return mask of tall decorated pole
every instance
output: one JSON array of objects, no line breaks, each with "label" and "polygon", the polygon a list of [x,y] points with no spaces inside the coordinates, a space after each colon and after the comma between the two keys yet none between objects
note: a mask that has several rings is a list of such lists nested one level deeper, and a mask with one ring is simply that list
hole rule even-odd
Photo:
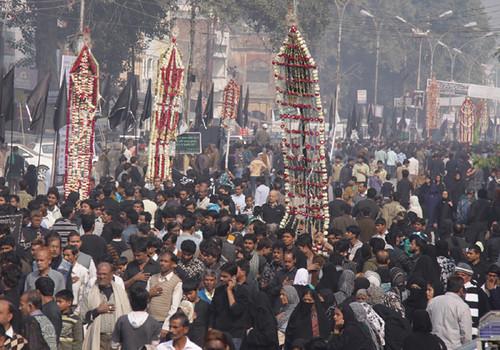
[{"label": "tall decorated pole", "polygon": [[90,180],[94,147],[95,115],[99,97],[99,68],[98,64],[87,45],[84,45],[70,71],[69,92],[69,98],[67,118],[66,134],[64,192],[66,197],[72,192],[79,192],[81,200],[88,198],[90,191]]},{"label": "tall decorated pole", "polygon": [[470,97],[466,97],[466,98],[461,107],[459,119],[459,129],[458,142],[471,145],[473,141],[474,124],[475,120],[475,108],[473,103]]},{"label": "tall decorated pole", "polygon": [[434,75],[431,81],[427,88],[427,104],[426,127],[427,137],[431,136],[433,130],[437,129],[439,124],[439,102],[440,92],[438,84]]},{"label": "tall decorated pole", "polygon": [[[286,213],[280,226],[290,228],[299,233],[307,233],[312,235],[315,241],[323,239],[327,232],[330,220],[328,212],[326,160],[325,145],[325,125],[320,93],[319,78],[317,66],[294,20],[295,15],[292,14],[287,38],[273,62],[276,83],[277,103],[280,107],[281,126],[283,134],[281,145],[285,164],[285,171]],[[288,12],[293,13],[292,7]]]},{"label": "tall decorated pole", "polygon": [[225,160],[225,169],[228,169],[229,158],[230,138],[232,128],[237,115],[237,110],[238,104],[240,97],[240,88],[233,78],[231,79],[226,86],[224,90],[223,97],[223,107],[221,117],[222,127],[226,129],[227,133]]},{"label": "tall decorated pole", "polygon": [[169,48],[161,55],[158,64],[158,69],[155,87],[155,91],[148,160],[148,169],[146,178],[148,182],[152,182],[157,176],[164,181],[172,179],[172,159],[175,155],[175,142],[177,138],[179,119],[181,115],[182,102],[182,98],[184,91],[184,71],[185,71],[177,45],[175,37],[174,37]]}]

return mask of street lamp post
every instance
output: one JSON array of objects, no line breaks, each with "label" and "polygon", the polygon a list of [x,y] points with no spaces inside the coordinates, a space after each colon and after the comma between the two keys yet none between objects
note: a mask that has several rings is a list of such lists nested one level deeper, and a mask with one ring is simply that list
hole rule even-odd
[{"label": "street lamp post", "polygon": [[378,99],[378,83],[379,75],[380,53],[380,43],[381,29],[384,22],[378,22],[373,14],[366,10],[362,9],[360,12],[361,15],[372,19],[376,32],[376,55],[375,72],[374,95],[374,105],[377,105]]},{"label": "street lamp post", "polygon": [[337,8],[338,20],[339,24],[338,25],[337,52],[336,78],[335,104],[334,105],[334,119],[338,115],[340,97],[341,81],[341,47],[343,26],[343,22],[345,11],[348,5],[351,0],[335,0],[335,4]]}]

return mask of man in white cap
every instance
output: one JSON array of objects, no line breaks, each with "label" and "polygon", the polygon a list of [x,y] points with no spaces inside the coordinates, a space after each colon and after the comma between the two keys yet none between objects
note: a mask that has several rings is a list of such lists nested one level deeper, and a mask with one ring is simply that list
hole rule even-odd
[{"label": "man in white cap", "polygon": [[459,262],[455,268],[455,275],[460,277],[464,280],[465,296],[464,300],[469,307],[472,319],[472,334],[475,338],[478,334],[479,319],[487,313],[490,309],[488,298],[485,292],[472,280],[473,270],[469,264]]}]

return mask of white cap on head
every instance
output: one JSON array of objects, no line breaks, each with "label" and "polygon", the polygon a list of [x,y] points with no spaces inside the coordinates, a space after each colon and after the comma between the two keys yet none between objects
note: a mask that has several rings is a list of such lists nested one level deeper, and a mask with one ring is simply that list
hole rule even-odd
[{"label": "white cap on head", "polygon": [[263,129],[267,129],[268,128],[268,124],[267,123],[263,123],[262,126]]}]

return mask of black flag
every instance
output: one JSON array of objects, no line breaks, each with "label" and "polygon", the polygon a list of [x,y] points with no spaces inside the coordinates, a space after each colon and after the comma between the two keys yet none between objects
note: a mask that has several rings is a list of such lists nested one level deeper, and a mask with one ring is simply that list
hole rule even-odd
[{"label": "black flag", "polygon": [[353,130],[357,129],[357,124],[358,118],[356,108],[356,103],[354,103],[353,106],[353,108],[350,116],[347,121],[346,136],[348,138],[350,138]]},{"label": "black flag", "polygon": [[332,97],[331,101],[328,116],[329,127],[329,131],[330,131],[334,128],[335,120],[334,104],[334,100]]},{"label": "black flag", "polygon": [[367,123],[368,129],[368,133],[371,138],[375,138],[378,137],[379,133],[379,124],[374,114],[373,109],[371,103],[368,108]]},{"label": "black flag", "polygon": [[214,84],[212,83],[211,89],[203,115],[204,123],[207,128],[210,124],[214,117],[213,113],[214,105]]},{"label": "black flag", "polygon": [[393,138],[396,136],[398,128],[397,115],[397,109],[395,106],[393,109],[393,113],[391,122],[390,133],[390,137]]},{"label": "black flag", "polygon": [[26,107],[30,121],[30,130],[32,131],[41,132],[44,127],[46,108],[50,82],[50,73],[47,73],[41,81],[39,81],[37,85],[28,98],[26,103]]},{"label": "black flag", "polygon": [[389,123],[390,121],[388,115],[386,115],[388,114],[384,115],[382,125],[381,131],[381,135],[380,136],[385,138],[386,140],[388,139],[389,131]]},{"label": "black flag", "polygon": [[67,111],[68,103],[67,88],[66,75],[64,75],[62,83],[60,87],[58,95],[54,109],[53,126],[55,132],[58,132],[61,128],[67,124]]},{"label": "black flag", "polygon": [[14,87],[14,66],[3,78],[1,82],[0,110],[0,141],[5,143],[5,126],[6,122],[14,119],[15,102]]},{"label": "black flag", "polygon": [[488,128],[486,133],[487,137],[492,138],[494,137],[495,129],[495,125],[492,119],[490,118],[488,118]]},{"label": "black flag", "polygon": [[143,110],[141,116],[141,124],[140,122],[141,129],[145,120],[149,119],[151,117],[152,113],[152,99],[153,101],[152,94],[152,81],[150,78],[148,81],[148,86],[147,91],[145,96]]},{"label": "black flag", "polygon": [[102,82],[101,86],[100,107],[101,116],[107,117],[109,116],[110,106],[111,91],[112,83],[110,75],[107,75],[104,79],[103,84]]},{"label": "black flag", "polygon": [[445,138],[447,131],[448,125],[448,121],[446,118],[442,123],[440,127],[440,136],[443,140]]},{"label": "black flag", "polygon": [[242,97],[243,86],[240,86],[240,95],[238,100],[237,109],[237,114],[236,121],[238,125],[242,128],[244,127],[244,118],[245,120],[243,113],[243,95]]},{"label": "black flag", "polygon": [[406,131],[407,125],[405,116],[405,112],[403,108],[403,112],[400,120],[398,125],[398,129],[401,133],[402,132]]},{"label": "black flag", "polygon": [[123,122],[127,120],[130,112],[131,100],[131,79],[132,75],[129,75],[129,80],[128,78],[127,83],[120,94],[118,98],[109,115],[109,123],[112,130],[119,126]]},{"label": "black flag", "polygon": [[130,101],[129,112],[126,119],[125,123],[125,130],[130,131],[134,129],[137,123],[137,112],[139,103],[138,96],[138,91],[137,80],[135,75],[131,74],[129,82],[130,82]]},{"label": "black flag", "polygon": [[2,80],[1,108],[0,109],[0,118],[2,118],[6,121],[13,120],[14,118],[15,103],[14,86],[14,66],[5,76]]},{"label": "black flag", "polygon": [[244,122],[243,122],[245,129],[248,125],[248,121],[249,113],[248,108],[249,110],[249,99],[250,97],[249,92],[249,88],[247,85],[247,88],[244,105],[243,108],[243,112]]},{"label": "black flag", "polygon": [[202,104],[203,100],[202,91],[202,85],[200,82],[200,86],[199,90],[196,104],[195,109],[195,120],[193,128],[193,130],[198,131],[202,128],[206,129],[206,126],[203,125],[203,108]]}]

